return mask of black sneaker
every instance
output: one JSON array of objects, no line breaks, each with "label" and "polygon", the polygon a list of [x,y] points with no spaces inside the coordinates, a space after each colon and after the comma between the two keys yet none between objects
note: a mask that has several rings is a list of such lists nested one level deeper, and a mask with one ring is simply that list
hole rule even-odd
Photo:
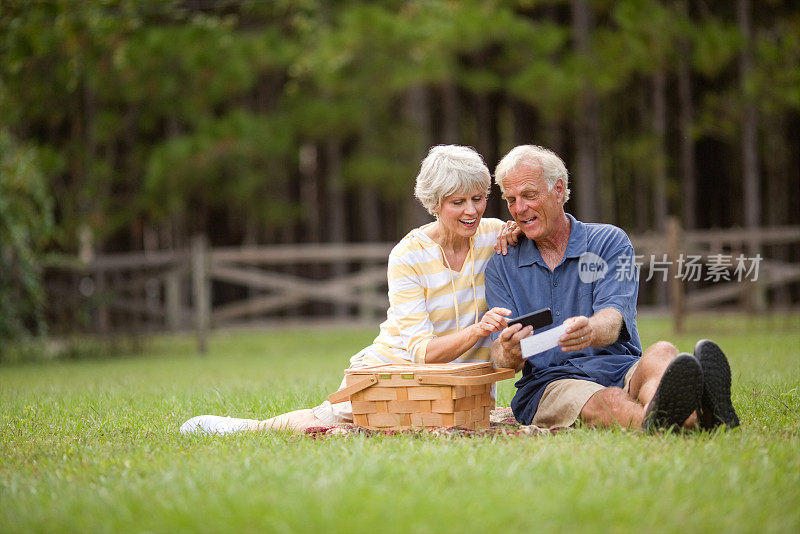
[{"label": "black sneaker", "polygon": [[711,429],[723,424],[729,429],[739,426],[740,422],[731,400],[731,370],[727,359],[720,347],[710,340],[699,340],[694,349],[694,354],[700,363],[703,373],[703,390],[698,417],[701,428]]},{"label": "black sneaker", "polygon": [[680,428],[686,419],[699,407],[703,389],[703,379],[701,366],[696,358],[686,353],[681,353],[669,365],[663,375],[652,400],[649,404],[642,424],[643,430],[648,431],[663,429]]}]

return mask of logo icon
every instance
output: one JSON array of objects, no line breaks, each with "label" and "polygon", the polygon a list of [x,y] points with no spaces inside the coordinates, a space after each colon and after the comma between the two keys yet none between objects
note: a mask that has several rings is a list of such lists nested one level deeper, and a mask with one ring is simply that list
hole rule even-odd
[{"label": "logo icon", "polygon": [[589,284],[604,278],[608,270],[608,266],[607,262],[597,255],[590,252],[585,252],[580,256],[578,265],[579,273],[579,277],[582,282]]}]

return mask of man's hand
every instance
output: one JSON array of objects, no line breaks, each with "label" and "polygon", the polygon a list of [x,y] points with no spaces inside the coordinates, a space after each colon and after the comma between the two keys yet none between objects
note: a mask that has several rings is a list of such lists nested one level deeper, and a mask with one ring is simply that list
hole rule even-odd
[{"label": "man's hand", "polygon": [[566,332],[558,339],[563,352],[583,350],[589,347],[603,347],[616,342],[619,337],[623,324],[622,314],[618,310],[611,308],[605,308],[588,318],[584,316],[578,316],[569,318],[563,323],[567,325]]},{"label": "man's hand", "polygon": [[584,316],[575,316],[567,319],[564,324],[567,326],[566,331],[558,340],[563,352],[577,351],[585,349],[592,346],[593,336],[593,328],[589,319]]},{"label": "man's hand", "polygon": [[524,327],[520,324],[514,324],[504,329],[492,346],[492,359],[499,367],[512,368],[518,371],[523,367],[524,362],[521,351],[520,340],[528,336],[533,332],[533,328],[529,325]]}]

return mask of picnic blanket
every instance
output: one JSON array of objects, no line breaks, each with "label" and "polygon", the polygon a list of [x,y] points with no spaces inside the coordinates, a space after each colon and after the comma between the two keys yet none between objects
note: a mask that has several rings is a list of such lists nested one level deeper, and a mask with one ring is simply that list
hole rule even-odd
[{"label": "picnic blanket", "polygon": [[498,407],[490,412],[490,428],[475,430],[469,430],[456,427],[430,427],[423,429],[393,430],[372,430],[352,424],[340,424],[328,426],[320,426],[308,428],[304,433],[314,439],[336,435],[396,435],[400,434],[423,435],[430,435],[446,437],[463,437],[500,435],[515,436],[537,436],[550,435],[567,429],[561,428],[546,429],[533,425],[523,425],[516,421],[510,407]]}]

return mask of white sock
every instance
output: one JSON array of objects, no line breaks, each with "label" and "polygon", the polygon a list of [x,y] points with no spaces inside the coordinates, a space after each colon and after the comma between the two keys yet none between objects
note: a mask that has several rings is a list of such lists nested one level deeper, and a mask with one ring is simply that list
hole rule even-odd
[{"label": "white sock", "polygon": [[226,417],[211,415],[204,415],[191,418],[181,425],[180,430],[181,434],[202,433],[212,435],[221,435],[239,432],[248,430],[251,423],[259,422],[257,420]]}]

